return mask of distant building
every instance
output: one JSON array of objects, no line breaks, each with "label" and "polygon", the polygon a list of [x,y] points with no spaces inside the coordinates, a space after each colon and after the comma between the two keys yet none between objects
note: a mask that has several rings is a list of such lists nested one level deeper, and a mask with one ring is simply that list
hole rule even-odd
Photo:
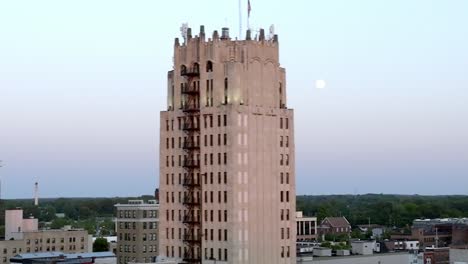
[{"label": "distant building", "polygon": [[419,240],[421,248],[430,247],[462,246],[468,244],[468,218],[446,218],[444,219],[417,219],[413,221],[410,233],[395,233],[391,235],[391,240]]},{"label": "distant building", "polygon": [[423,263],[426,264],[448,264],[450,263],[449,259],[450,255],[450,248],[446,247],[444,248],[431,248],[427,249],[422,253],[423,257]]},{"label": "distant building", "polygon": [[317,217],[311,217],[303,216],[303,213],[299,210],[296,214],[297,236],[297,241],[313,241],[317,240]]},{"label": "distant building", "polygon": [[140,263],[155,262],[158,255],[158,235],[159,205],[155,200],[151,200],[146,203],[142,200],[131,200],[126,204],[116,204],[115,206],[117,210],[116,227],[117,231],[117,264],[125,264],[130,262],[135,263]]},{"label": "distant building", "polygon": [[382,237],[384,233],[386,228],[384,226],[373,224],[369,225],[358,225],[359,231],[361,231],[363,233],[371,232],[372,235],[371,236],[372,239],[378,239]]},{"label": "distant building", "polygon": [[45,252],[43,253],[27,253],[19,254],[10,259],[11,263],[34,264],[87,264],[91,263],[102,264],[115,264],[115,256],[113,253],[109,252],[82,253],[68,254],[61,252]]},{"label": "distant building", "polygon": [[320,225],[319,229],[319,233],[321,236],[330,235],[345,235],[349,236],[351,232],[351,226],[348,220],[344,217],[325,217],[327,218],[323,219]]},{"label": "distant building", "polygon": [[401,251],[418,250],[420,249],[420,244],[418,240],[386,240],[381,242],[381,248],[384,248],[384,251],[387,252]]},{"label": "distant building", "polygon": [[467,223],[461,223],[463,222],[455,223],[452,227],[452,242],[451,247],[454,248],[468,248],[468,220]]},{"label": "distant building", "polygon": [[449,251],[449,254],[450,264],[468,264],[468,248],[464,249],[455,249],[451,248]]},{"label": "distant building", "polygon": [[351,244],[351,253],[355,255],[372,255],[376,250],[376,252],[380,251],[380,247],[379,243],[376,243],[376,241],[352,241]]},{"label": "distant building", "polygon": [[[386,253],[367,255],[355,255],[333,256],[326,256],[318,257],[316,256],[312,258],[308,257],[298,257],[298,263],[305,264],[416,264],[418,256],[414,254],[407,252],[398,252],[396,253]],[[425,262],[420,264],[426,264]]]},{"label": "distant building", "polygon": [[9,259],[18,254],[27,253],[33,253],[59,251],[66,253],[84,253],[92,251],[92,241],[86,230],[80,229],[73,229],[69,226],[62,229],[54,230],[38,230],[38,219],[31,218],[23,219],[23,209],[5,210],[5,240],[0,242],[0,264],[10,263]]}]

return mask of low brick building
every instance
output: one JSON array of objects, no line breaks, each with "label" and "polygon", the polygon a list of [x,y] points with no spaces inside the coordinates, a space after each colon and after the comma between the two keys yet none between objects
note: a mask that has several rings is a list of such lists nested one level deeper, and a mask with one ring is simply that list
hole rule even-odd
[{"label": "low brick building", "polygon": [[327,235],[339,236],[344,235],[349,236],[351,232],[351,226],[348,220],[344,217],[325,217],[327,218],[323,219],[320,225],[319,230],[319,234],[322,238]]}]

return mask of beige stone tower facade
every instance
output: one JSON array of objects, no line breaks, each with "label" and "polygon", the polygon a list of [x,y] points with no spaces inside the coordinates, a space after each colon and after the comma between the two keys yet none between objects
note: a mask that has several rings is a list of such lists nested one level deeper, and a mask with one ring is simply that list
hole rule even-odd
[{"label": "beige stone tower facade", "polygon": [[206,39],[203,25],[199,34],[193,37],[190,28],[183,43],[176,39],[174,45],[174,68],[168,74],[168,109],[161,112],[160,155],[160,209],[159,254],[188,263],[296,263],[295,187],[293,111],[286,106],[286,90],[285,69],[280,67],[278,37],[266,38],[263,29],[255,38],[248,30],[246,40],[231,40],[227,27],[223,29],[220,37],[216,30],[210,38]]}]

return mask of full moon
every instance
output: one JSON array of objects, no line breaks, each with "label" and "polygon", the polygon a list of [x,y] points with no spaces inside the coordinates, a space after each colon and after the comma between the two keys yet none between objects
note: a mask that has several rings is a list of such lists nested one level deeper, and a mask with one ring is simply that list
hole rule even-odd
[{"label": "full moon", "polygon": [[316,88],[321,89],[325,88],[326,84],[325,80],[316,80],[315,83]]}]

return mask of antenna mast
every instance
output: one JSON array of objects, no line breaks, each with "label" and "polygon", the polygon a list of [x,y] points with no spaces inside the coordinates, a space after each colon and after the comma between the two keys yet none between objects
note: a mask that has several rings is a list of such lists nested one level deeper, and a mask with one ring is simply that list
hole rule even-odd
[{"label": "antenna mast", "polygon": [[238,37],[240,41],[242,38],[242,9],[241,0],[238,0],[239,16],[239,35]]}]

